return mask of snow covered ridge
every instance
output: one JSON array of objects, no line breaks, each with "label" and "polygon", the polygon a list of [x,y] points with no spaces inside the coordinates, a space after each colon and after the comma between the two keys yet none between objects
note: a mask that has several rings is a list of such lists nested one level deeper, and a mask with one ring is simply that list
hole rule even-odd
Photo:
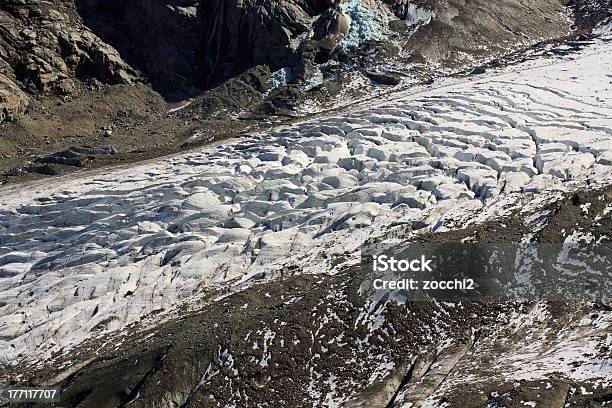
[{"label": "snow covered ridge", "polygon": [[208,289],[225,288],[265,272],[285,267],[329,271],[321,256],[355,250],[366,238],[399,223],[442,231],[452,214],[491,216],[498,202],[515,202],[522,192],[547,194],[579,180],[602,181],[612,176],[612,114],[609,67],[610,43],[597,43],[585,51],[548,65],[475,78],[467,82],[410,95],[340,117],[332,117],[129,168],[117,169],[110,174],[98,174],[2,190],[0,215],[0,362],[6,366],[49,356],[51,352],[75,345],[102,330],[118,330],[153,311],[170,310]]}]

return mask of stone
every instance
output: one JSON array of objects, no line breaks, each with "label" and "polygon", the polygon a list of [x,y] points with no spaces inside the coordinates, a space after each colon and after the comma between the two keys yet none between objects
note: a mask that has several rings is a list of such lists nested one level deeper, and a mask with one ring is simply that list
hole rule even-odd
[{"label": "stone", "polygon": [[0,123],[7,120],[12,120],[22,115],[26,110],[30,102],[29,98],[15,83],[11,81],[4,75],[0,72]]},{"label": "stone", "polygon": [[351,156],[350,152],[347,146],[343,145],[332,149],[328,151],[323,150],[316,156],[314,162],[317,163],[326,163],[337,164],[341,159],[347,158]]},{"label": "stone", "polygon": [[423,190],[428,191],[432,191],[435,187],[444,182],[447,181],[446,177],[439,175],[435,175],[433,176],[428,176],[425,178],[420,180],[419,184],[418,182],[418,187]]},{"label": "stone", "polygon": [[358,182],[357,178],[351,174],[345,173],[345,174],[330,176],[322,177],[321,182],[325,183],[336,189],[350,187],[356,185]]},{"label": "stone", "polygon": [[263,162],[269,162],[271,161],[276,162],[280,162],[282,158],[281,154],[277,152],[265,152],[258,155],[257,158]]},{"label": "stone", "polygon": [[310,164],[311,160],[307,154],[300,150],[291,149],[287,151],[287,155],[283,157],[281,162],[284,166],[291,164],[298,164],[302,166],[306,166]]}]

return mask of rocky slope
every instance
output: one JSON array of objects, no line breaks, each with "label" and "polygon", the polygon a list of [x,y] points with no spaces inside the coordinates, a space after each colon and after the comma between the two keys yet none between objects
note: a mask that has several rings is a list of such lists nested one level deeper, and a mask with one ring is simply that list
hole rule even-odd
[{"label": "rocky slope", "polygon": [[[45,2],[4,1],[1,11],[2,25],[1,43],[2,47],[3,83],[12,83],[12,88],[23,88],[32,94],[45,94],[68,95],[76,90],[75,80],[79,77],[84,79],[92,78],[111,83],[132,83],[135,79],[135,73],[121,58],[115,49],[102,41],[82,24],[71,2],[57,2],[52,8]],[[20,110],[12,110],[3,105],[4,116],[14,115],[27,107],[28,99],[16,94],[20,99]]]},{"label": "rocky slope", "polygon": [[[215,0],[206,2],[169,0],[110,1],[88,0],[36,1],[6,0],[0,6],[0,135],[0,168],[4,180],[29,178],[28,174],[58,174],[77,168],[130,161],[174,152],[204,142],[210,138],[190,139],[197,131],[218,139],[270,121],[270,115],[294,116],[306,111],[324,110],[357,97],[382,92],[380,84],[414,83],[451,70],[458,70],[543,41],[584,33],[610,14],[605,5],[594,1],[573,3],[576,15],[560,1],[518,1],[491,2],[374,0],[297,0],[277,2]],[[35,161],[46,154],[61,152],[71,148],[87,149],[79,158],[79,167],[49,162],[42,166]],[[115,153],[111,155],[97,154],[99,146]],[[173,110],[191,101],[189,109]],[[572,19],[580,31],[571,32]]]}]

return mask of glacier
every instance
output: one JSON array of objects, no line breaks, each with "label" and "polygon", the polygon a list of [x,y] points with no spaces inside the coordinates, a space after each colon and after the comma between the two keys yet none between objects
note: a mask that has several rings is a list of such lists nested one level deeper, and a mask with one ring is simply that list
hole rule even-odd
[{"label": "glacier", "polygon": [[332,258],[356,253],[367,238],[407,225],[416,230],[444,231],[498,216],[510,206],[521,206],[527,199],[533,207],[562,191],[609,182],[612,178],[612,115],[609,68],[610,42],[597,41],[577,54],[527,62],[474,77],[457,78],[395,94],[375,103],[367,102],[344,114],[323,117],[231,140],[193,151],[138,164],[0,189],[0,362],[4,367],[43,360],[58,352],[65,352],[89,338],[124,329],[154,313],[158,322],[206,295],[240,289],[267,274],[298,268],[304,273],[333,272]]}]

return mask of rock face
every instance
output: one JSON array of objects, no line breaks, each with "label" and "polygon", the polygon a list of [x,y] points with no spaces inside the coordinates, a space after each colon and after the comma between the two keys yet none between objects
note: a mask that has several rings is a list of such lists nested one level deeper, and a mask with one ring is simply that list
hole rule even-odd
[{"label": "rock face", "polygon": [[[303,0],[292,0],[280,2],[262,2],[254,0],[239,2],[227,0],[204,1],[202,12],[204,31],[203,45],[204,85],[221,81],[255,65],[269,64],[273,71],[287,65],[292,58],[297,45],[294,41],[299,35],[307,34],[312,16],[316,9]],[[323,8],[321,2],[314,2],[318,9]]]},{"label": "rock face", "polygon": [[[449,66],[459,66],[476,58],[498,54],[514,47],[564,35],[569,31],[570,21],[561,1],[539,1],[506,0],[502,2],[444,0],[409,2],[405,0],[306,0],[270,1],[248,0],[238,2],[231,0],[139,0],[135,1],[65,0],[55,2],[7,0],[0,5],[0,67],[4,76],[3,93],[17,95],[6,83],[10,82],[29,92],[64,96],[73,93],[81,81],[94,78],[105,83],[131,83],[144,77],[157,90],[169,99],[181,99],[234,77],[258,65],[266,65],[273,71],[290,66],[298,73],[293,80],[308,80],[316,68],[316,63],[327,60],[329,53],[341,44],[346,56],[367,65],[391,64],[393,59],[401,57],[395,64],[424,61]],[[609,14],[609,5],[575,1],[574,6],[578,26],[594,25]],[[363,55],[372,53],[371,44],[384,44],[385,51],[363,59],[362,46],[370,49]]]},{"label": "rock face", "polygon": [[[408,40],[406,47],[411,52],[413,60],[417,61],[421,59],[447,66],[456,67],[474,60],[489,56],[500,55],[517,46],[524,46],[548,39],[561,37],[569,33],[571,23],[568,17],[568,13],[562,1],[536,0],[532,1],[512,0],[501,2],[493,2],[485,0],[477,0],[467,3],[460,0],[446,0],[432,1],[421,2],[421,8],[432,12],[432,17],[428,24],[424,25]],[[419,21],[419,9],[405,0],[394,0],[395,10],[406,19],[413,21]]]},{"label": "rock face", "polygon": [[144,0],[132,1],[76,0],[77,9],[85,24],[108,44],[112,44],[129,63],[143,71],[156,90],[172,99],[188,96],[197,93],[195,85],[200,69],[200,49],[204,25],[200,21],[198,1],[158,0]]},{"label": "rock face", "polygon": [[574,12],[575,16],[575,22],[577,27],[582,30],[587,30],[601,22],[608,21],[612,18],[612,3],[608,0],[570,0],[568,4]]},{"label": "rock face", "polygon": [[326,50],[332,50],[336,48],[340,42],[347,37],[351,27],[351,18],[345,14],[335,9],[329,9],[319,17],[319,18],[315,23],[315,34],[314,39],[319,41],[319,45]]},{"label": "rock face", "polygon": [[277,2],[214,0],[204,3],[201,13],[204,25],[202,73],[205,86],[216,83],[256,65],[266,64],[274,71],[289,65],[297,75],[293,80],[307,80],[316,69],[314,62],[327,62],[329,52],[341,44],[345,53],[340,59],[348,57],[364,65],[394,65],[404,69],[407,63],[425,62],[450,67],[458,67],[482,58],[501,55],[511,49],[566,35],[570,30],[568,11],[561,1],[535,1],[509,0],[501,3],[484,1],[466,3],[454,0],[436,0],[413,2],[402,0],[350,0],[330,2],[297,0]]},{"label": "rock face", "polygon": [[16,0],[6,0],[0,6],[0,74],[0,89],[2,89],[2,110],[13,114],[22,112],[27,104],[27,98],[19,89],[23,88],[30,93],[52,95],[69,95],[75,90],[75,80],[92,78],[109,83],[132,83],[138,79],[139,74],[123,60],[115,49],[102,41],[82,24],[71,2],[62,1],[52,4],[42,1],[25,2]]},{"label": "rock face", "polygon": [[10,80],[4,75],[0,74],[0,123],[5,120],[9,120],[13,119],[24,112],[29,103],[29,99],[25,93],[16,86],[14,82]]}]

